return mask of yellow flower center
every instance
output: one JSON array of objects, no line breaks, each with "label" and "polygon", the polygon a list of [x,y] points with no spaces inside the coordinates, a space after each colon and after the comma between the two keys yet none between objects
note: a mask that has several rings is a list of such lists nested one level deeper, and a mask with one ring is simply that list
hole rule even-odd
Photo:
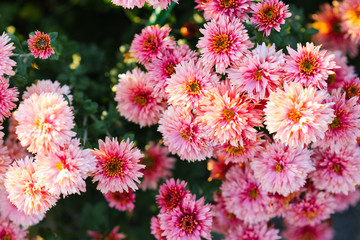
[{"label": "yellow flower center", "polygon": [[274,23],[279,16],[279,12],[278,8],[277,8],[273,6],[264,5],[264,7],[258,11],[257,15],[260,19],[263,24],[268,25]]},{"label": "yellow flower center", "polygon": [[197,95],[199,92],[201,88],[199,82],[193,78],[191,77],[188,82],[188,85],[187,85],[189,93],[193,95]]},{"label": "yellow flower center", "polygon": [[139,95],[134,97],[134,101],[137,105],[141,106],[145,106],[147,104],[147,100],[146,96],[142,95]]},{"label": "yellow flower center", "polygon": [[282,164],[276,163],[275,165],[275,169],[273,169],[277,172],[279,172],[283,171],[284,167]]},{"label": "yellow flower center", "polygon": [[50,47],[50,43],[48,39],[44,36],[38,36],[35,40],[35,45],[37,49],[42,51],[46,50]]},{"label": "yellow flower center", "polygon": [[175,63],[171,62],[170,61],[166,67],[165,66],[165,71],[168,76],[169,76],[175,73],[175,65],[176,67]]},{"label": "yellow flower center", "polygon": [[107,161],[103,163],[103,167],[107,176],[112,177],[116,177],[124,175],[123,170],[124,163],[123,159],[115,157],[108,159]]},{"label": "yellow flower center", "polygon": [[316,71],[320,64],[316,60],[316,58],[312,56],[306,55],[300,60],[299,65],[299,70],[303,73],[307,75],[311,75],[312,74]]},{"label": "yellow flower center", "polygon": [[337,163],[332,166],[333,171],[337,173],[339,175],[343,174],[342,173],[342,168],[341,164]]},{"label": "yellow flower center", "polygon": [[223,112],[223,115],[226,120],[226,121],[230,121],[234,119],[233,118],[235,114],[233,110],[229,109],[225,109]]},{"label": "yellow flower center", "polygon": [[156,44],[156,40],[157,40],[156,36],[150,35],[149,34],[145,40],[144,39],[143,46],[142,44],[144,50],[147,51],[156,51],[158,48]]},{"label": "yellow flower center", "polygon": [[59,161],[56,163],[56,168],[60,171],[64,169],[65,167],[63,163]]},{"label": "yellow flower center", "polygon": [[253,79],[256,81],[260,81],[262,76],[263,70],[261,69],[256,70],[253,74]]},{"label": "yellow flower center", "polygon": [[231,145],[227,146],[225,150],[223,151],[226,151],[227,155],[233,155],[238,156],[242,155],[245,151],[246,150],[245,145],[244,143],[244,146],[238,145],[240,146],[235,147]]},{"label": "yellow flower center", "polygon": [[345,91],[347,99],[349,99],[355,96],[359,96],[360,94],[360,90],[357,86],[353,84],[354,85],[352,85],[345,87],[344,91]]},{"label": "yellow flower center", "polygon": [[153,156],[147,155],[143,158],[142,158],[140,162],[142,162],[140,163],[146,166],[146,168],[144,169],[149,170],[153,169],[156,164],[155,158]]},{"label": "yellow flower center", "polygon": [[237,1],[235,0],[218,0],[219,6],[222,8],[233,8],[237,6]]},{"label": "yellow flower center", "polygon": [[259,191],[258,193],[258,191],[257,187],[253,186],[255,187],[252,187],[251,189],[248,193],[250,197],[250,198],[254,200],[255,199],[257,199]]},{"label": "yellow flower center", "polygon": [[299,121],[302,116],[302,114],[298,111],[294,109],[295,110],[293,110],[288,114],[288,118],[290,119],[295,123],[299,122]]},{"label": "yellow flower center", "polygon": [[330,125],[331,129],[334,129],[332,130],[339,128],[341,126],[342,120],[340,118],[336,117],[335,117]]},{"label": "yellow flower center", "polygon": [[198,223],[196,219],[194,219],[194,216],[189,214],[185,214],[180,220],[180,224],[181,230],[183,230],[187,232],[189,234],[191,234],[195,228]]},{"label": "yellow flower center", "polygon": [[224,53],[228,52],[231,45],[232,41],[230,41],[229,36],[225,34],[222,34],[215,36],[212,40],[211,44],[213,49],[216,53],[222,52]]},{"label": "yellow flower center", "polygon": [[327,79],[326,81],[328,85],[329,84],[335,83],[337,75],[334,73],[335,74],[330,74]]}]

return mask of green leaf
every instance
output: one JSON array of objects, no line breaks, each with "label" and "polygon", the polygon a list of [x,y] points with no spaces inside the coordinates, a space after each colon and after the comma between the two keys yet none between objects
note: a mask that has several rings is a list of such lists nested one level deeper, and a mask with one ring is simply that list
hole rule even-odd
[{"label": "green leaf", "polygon": [[56,39],[58,35],[58,32],[51,32],[49,35],[49,36],[51,40],[50,44],[51,43],[52,44]]},{"label": "green leaf", "polygon": [[14,44],[15,47],[22,52],[23,52],[22,46],[19,40],[16,36],[12,34],[8,34],[8,35]]},{"label": "green leaf", "polygon": [[16,75],[10,78],[14,81],[16,86],[25,86],[27,82],[27,78],[23,77],[25,76],[18,75]]}]

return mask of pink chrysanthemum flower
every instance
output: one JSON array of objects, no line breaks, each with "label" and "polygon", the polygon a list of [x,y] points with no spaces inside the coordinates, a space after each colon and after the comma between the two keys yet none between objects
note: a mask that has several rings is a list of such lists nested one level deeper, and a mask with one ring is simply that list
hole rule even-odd
[{"label": "pink chrysanthemum flower", "polygon": [[243,169],[236,165],[229,169],[226,175],[226,179],[221,185],[222,196],[226,206],[227,211],[234,214],[238,218],[249,224],[254,224],[263,221],[267,221],[274,215],[273,202],[272,198],[268,194],[268,193],[260,188],[258,181],[254,177],[252,171],[248,168]]},{"label": "pink chrysanthemum flower", "polygon": [[184,181],[180,181],[178,178],[176,181],[172,178],[167,180],[164,184],[160,186],[159,191],[159,195],[156,196],[156,201],[160,209],[160,213],[164,213],[165,212],[174,210],[183,200],[186,195],[190,194],[189,190],[185,190],[187,183]]},{"label": "pink chrysanthemum flower", "polygon": [[146,1],[147,0],[111,0],[113,4],[117,5],[118,6],[122,6],[124,8],[128,8],[133,9],[136,5],[136,7],[141,8],[143,7]]},{"label": "pink chrysanthemum flower", "polygon": [[103,234],[93,231],[88,230],[88,234],[91,238],[92,236],[91,240],[122,240],[126,238],[126,235],[122,233],[117,233],[119,229],[119,226],[115,226],[109,234],[105,236],[103,236]]},{"label": "pink chrysanthemum flower", "polygon": [[172,2],[178,3],[178,0],[147,0],[147,2],[155,8],[158,8],[160,5],[160,7],[162,10],[168,8]]},{"label": "pink chrysanthemum flower", "polygon": [[137,190],[138,188],[136,184],[140,182],[139,178],[143,176],[142,170],[145,166],[139,163],[141,158],[144,156],[138,148],[134,147],[134,143],[127,140],[126,142],[123,140],[119,143],[116,137],[112,139],[106,137],[104,142],[99,139],[99,149],[95,149],[93,153],[96,158],[96,168],[94,175],[93,182],[99,181],[97,188],[99,190],[103,193],[107,193],[109,191],[129,192],[130,189]]},{"label": "pink chrysanthemum flower", "polygon": [[203,11],[205,7],[209,4],[209,0],[195,0],[195,2],[197,5],[196,4],[195,9],[198,9],[198,11]]},{"label": "pink chrysanthemum flower", "polygon": [[3,188],[0,192],[0,214],[2,219],[9,220],[13,222],[13,223],[17,225],[21,225],[24,227],[26,227],[34,225],[38,223],[45,217],[45,213],[31,214],[27,214],[24,212],[20,210],[13,204],[12,204],[8,198],[8,192],[4,189]]},{"label": "pink chrysanthemum flower", "polygon": [[276,52],[275,45],[274,43],[271,47],[267,47],[264,42],[262,45],[258,45],[254,50],[245,55],[240,64],[231,68],[227,71],[231,84],[238,86],[242,90],[246,92],[250,98],[259,99],[267,98],[271,92],[275,90],[280,84],[280,80],[282,76],[285,59],[282,50]]},{"label": "pink chrysanthemum flower", "polygon": [[176,159],[172,157],[168,157],[169,153],[167,148],[160,145],[160,143],[155,145],[154,142],[150,142],[150,144],[146,146],[145,155],[141,160],[141,164],[145,165],[143,172],[144,176],[139,187],[144,190],[149,189],[156,189],[158,185],[158,181],[161,179],[166,179],[172,175],[171,171],[174,167]]},{"label": "pink chrysanthemum flower", "polygon": [[9,57],[13,54],[12,50],[16,49],[13,45],[13,43],[9,43],[10,39],[8,35],[4,32],[0,37],[0,76],[2,76],[5,74],[11,76],[15,75],[15,73],[12,68],[16,66],[16,62]]},{"label": "pink chrysanthemum flower", "polygon": [[346,211],[350,206],[355,207],[359,201],[360,199],[360,189],[356,189],[355,191],[351,191],[346,195],[341,193],[339,194],[335,194],[334,196],[336,204],[335,212],[341,212]]},{"label": "pink chrysanthemum flower", "polygon": [[153,61],[156,57],[161,57],[161,50],[169,48],[173,48],[175,44],[169,36],[171,29],[166,26],[161,27],[160,29],[158,25],[152,25],[154,26],[149,26],[143,29],[140,35],[136,34],[131,44],[130,53],[133,53],[135,58],[136,58],[138,63],[145,64],[149,62],[149,61]]},{"label": "pink chrysanthemum flower", "polygon": [[158,218],[156,217],[152,217],[151,220],[150,226],[151,230],[151,234],[158,240],[167,240],[166,237],[162,236],[163,232],[164,232],[160,227],[160,222]]},{"label": "pink chrysanthemum flower", "polygon": [[28,98],[33,94],[35,94],[39,95],[42,93],[56,93],[60,95],[66,95],[71,105],[73,97],[70,92],[70,88],[66,85],[60,86],[60,84],[56,79],[53,83],[51,80],[38,80],[38,81],[25,89],[27,90],[23,93],[22,98],[24,100]]},{"label": "pink chrysanthemum flower", "polygon": [[260,222],[262,223],[259,223],[247,226],[243,224],[238,225],[233,228],[229,230],[228,235],[227,233],[224,239],[225,240],[232,240],[236,239],[247,240],[259,239],[264,240],[273,240],[282,239],[279,235],[279,230],[272,227],[270,227],[264,222]]},{"label": "pink chrysanthemum flower", "polygon": [[148,84],[147,77],[148,75],[140,70],[139,68],[135,68],[132,72],[129,71],[125,74],[119,75],[119,81],[116,87],[116,95],[115,100],[118,103],[117,108],[120,113],[120,115],[124,116],[127,120],[134,122],[140,125],[140,127],[149,126],[157,123],[161,114],[164,110],[166,106],[166,102],[160,97],[155,96],[153,88]]},{"label": "pink chrysanthemum flower", "polygon": [[191,111],[183,108],[175,108],[171,105],[164,113],[159,121],[159,125],[158,130],[163,135],[164,145],[168,147],[171,153],[179,155],[180,159],[184,160],[193,161],[200,161],[212,156],[213,150],[207,135],[204,130],[204,128],[194,116]]},{"label": "pink chrysanthemum flower", "polygon": [[194,109],[198,108],[199,102],[203,97],[207,95],[212,88],[217,85],[219,79],[216,74],[215,74],[200,61],[196,63],[193,61],[186,62],[184,61],[177,65],[175,69],[176,71],[167,82],[167,86],[165,90],[168,95],[168,103],[176,107],[183,107],[187,108]]},{"label": "pink chrysanthemum flower", "polygon": [[346,99],[350,99],[353,97],[358,97],[357,103],[360,104],[360,78],[356,77],[353,77],[345,79],[342,89],[346,94]]},{"label": "pink chrysanthemum flower", "polygon": [[80,145],[80,139],[72,139],[71,141],[57,151],[54,152],[42,153],[37,154],[35,163],[34,163],[36,171],[35,175],[38,179],[39,184],[43,185],[51,194],[58,195],[62,194],[64,196],[76,193],[79,194],[86,191],[86,184],[85,180],[95,169],[95,160],[90,149],[81,150]]},{"label": "pink chrysanthemum flower", "polygon": [[7,240],[24,240],[28,239],[26,236],[28,232],[27,231],[26,229],[21,228],[13,223],[9,221],[0,221],[0,239]]},{"label": "pink chrysanthemum flower", "polygon": [[258,135],[254,127],[262,125],[262,111],[255,108],[256,105],[243,95],[236,89],[229,86],[228,81],[224,85],[212,89],[210,93],[201,100],[199,104],[199,114],[198,118],[204,126],[208,135],[218,144],[225,144],[230,143],[233,147],[244,146],[244,141],[248,139],[256,142]]},{"label": "pink chrysanthemum flower", "polygon": [[217,19],[221,16],[226,16],[230,18],[237,18],[241,21],[247,20],[248,16],[247,12],[248,13],[250,12],[251,0],[230,0],[232,1],[226,0],[208,0],[207,3],[202,5],[203,6],[204,14],[204,18],[208,21],[212,19]]},{"label": "pink chrysanthemum flower", "polygon": [[155,59],[151,62],[146,65],[147,70],[149,71],[147,82],[154,88],[154,92],[160,97],[166,99],[168,98],[165,89],[167,85],[167,80],[176,72],[175,68],[180,62],[185,61],[189,61],[191,60],[196,61],[199,53],[192,51],[186,44],[182,44],[184,45],[177,46],[172,49],[167,49],[161,50],[161,57]]},{"label": "pink chrysanthemum flower", "polygon": [[287,47],[290,56],[286,56],[287,59],[284,70],[285,70],[285,76],[284,80],[288,82],[288,83],[293,81],[301,84],[306,87],[311,86],[315,86],[321,89],[327,88],[327,84],[326,81],[329,75],[334,74],[333,69],[338,68],[334,60],[335,56],[332,54],[328,54],[326,50],[320,50],[320,46],[316,46],[312,43],[307,42],[306,46],[302,46],[300,42],[297,45],[297,51],[296,51],[289,47]]},{"label": "pink chrysanthemum flower", "polygon": [[282,233],[283,237],[287,240],[306,240],[304,239],[311,240],[332,240],[334,236],[334,230],[330,227],[328,222],[324,222],[317,225],[313,226],[308,225],[299,227],[297,226],[287,226],[285,230]]},{"label": "pink chrysanthemum flower", "polygon": [[20,141],[23,146],[28,146],[28,150],[33,153],[39,153],[49,151],[56,151],[60,147],[71,141],[69,140],[77,134],[71,130],[74,126],[73,120],[74,118],[73,114],[66,100],[60,95],[53,93],[44,93],[39,95],[35,94],[32,95],[21,103],[15,115],[15,119],[19,122],[16,128],[16,133]]},{"label": "pink chrysanthemum flower", "polygon": [[280,24],[285,24],[285,18],[290,18],[291,14],[288,10],[288,5],[285,5],[282,1],[276,0],[265,0],[251,6],[253,16],[251,17],[251,21],[259,26],[259,31],[264,31],[265,36],[269,36],[272,29],[273,28],[280,33]]},{"label": "pink chrysanthemum flower", "polygon": [[345,0],[340,3],[340,4],[339,8],[341,20],[341,26],[344,31],[349,38],[354,42],[357,44],[360,44],[360,17],[359,13],[360,9],[360,0]]},{"label": "pink chrysanthemum flower", "polygon": [[315,148],[312,158],[315,164],[316,170],[309,175],[313,182],[316,188],[325,190],[332,193],[342,193],[346,194],[350,191],[355,191],[356,187],[355,185],[360,183],[360,148],[356,146],[343,145],[343,146],[335,151],[330,149],[323,149]]},{"label": "pink chrysanthemum flower", "polygon": [[18,97],[18,92],[16,87],[10,88],[9,87],[9,79],[4,78],[0,74],[0,122],[4,121],[4,119],[11,116],[11,110],[13,110],[16,106],[17,105],[13,102],[17,102],[18,100],[17,95]]},{"label": "pink chrysanthemum flower", "polygon": [[53,54],[55,53],[50,44],[51,40],[48,34],[41,33],[40,31],[35,31],[35,35],[29,35],[29,39],[27,40],[28,44],[28,46],[32,54],[35,58],[47,59],[48,58]]},{"label": "pink chrysanthemum flower", "polygon": [[211,239],[211,234],[210,234],[212,223],[212,213],[209,204],[204,204],[205,201],[203,197],[196,201],[195,195],[188,195],[180,204],[180,206],[175,208],[173,211],[159,214],[160,226],[164,231],[162,235],[166,237],[168,240],[187,239],[199,239],[203,238],[207,239]]},{"label": "pink chrysanthemum flower", "polygon": [[35,175],[35,170],[32,157],[26,157],[17,161],[12,164],[6,174],[5,183],[4,183],[6,190],[9,194],[8,198],[18,209],[25,212],[25,214],[40,214],[44,213],[53,206],[54,206],[56,202],[58,197],[52,194],[46,190],[44,186],[40,185],[36,176]]},{"label": "pink chrysanthemum flower", "polygon": [[135,193],[130,188],[129,192],[121,192],[115,191],[117,192],[109,192],[103,195],[108,202],[110,207],[114,208],[120,211],[127,211],[132,212],[135,206],[134,204],[135,200]]},{"label": "pink chrysanthemum flower", "polygon": [[266,148],[261,152],[261,154],[253,159],[250,164],[252,169],[253,169],[255,178],[260,182],[260,188],[271,193],[277,193],[286,196],[300,189],[305,184],[308,173],[315,170],[310,159],[311,151],[305,148],[294,148],[281,143],[274,143],[270,144],[267,144]]},{"label": "pink chrysanthemum flower", "polygon": [[3,140],[0,139],[0,187],[4,182],[5,173],[6,173],[9,167],[9,166],[12,162],[12,160],[9,154],[8,149],[6,146],[3,146]]},{"label": "pink chrysanthemum flower", "polygon": [[318,140],[324,138],[324,134],[327,129],[329,124],[333,121],[334,115],[334,111],[331,107],[332,103],[322,103],[329,96],[325,90],[317,90],[313,87],[304,88],[300,83],[294,83],[289,86],[285,83],[284,90],[278,88],[276,92],[271,93],[265,109],[265,123],[269,132],[272,133],[276,132],[274,139],[295,147],[302,147]]},{"label": "pink chrysanthemum flower", "polygon": [[334,197],[327,193],[316,190],[315,189],[311,190],[308,189],[305,193],[305,191],[301,192],[306,195],[302,197],[298,197],[290,203],[287,210],[283,216],[285,220],[289,225],[298,226],[304,226],[309,225],[313,226],[318,224],[324,220],[330,218],[330,214],[334,213],[334,211],[336,204],[334,200]]},{"label": "pink chrysanthemum flower", "polygon": [[360,105],[357,104],[358,97],[354,97],[346,101],[346,93],[341,93],[340,89],[332,92],[331,96],[327,98],[325,102],[334,102],[335,104],[331,106],[334,110],[335,117],[332,122],[328,125],[328,129],[325,133],[325,137],[321,140],[316,142],[314,146],[318,146],[324,148],[329,147],[333,149],[338,149],[348,145],[354,145],[357,143],[357,139],[360,135]]},{"label": "pink chrysanthemum flower", "polygon": [[225,73],[225,69],[232,64],[236,64],[248,50],[248,49],[253,47],[253,43],[249,39],[247,32],[240,20],[236,18],[231,19],[225,16],[220,16],[218,20],[213,20],[204,25],[205,28],[199,30],[204,36],[200,38],[197,47],[201,49],[200,51],[202,60],[207,64],[216,68],[216,72],[221,73]]}]

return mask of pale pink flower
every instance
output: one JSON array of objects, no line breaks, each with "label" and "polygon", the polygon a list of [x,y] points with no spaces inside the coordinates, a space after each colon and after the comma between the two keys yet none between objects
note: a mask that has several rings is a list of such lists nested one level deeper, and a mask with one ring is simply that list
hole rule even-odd
[{"label": "pale pink flower", "polygon": [[280,33],[280,24],[285,24],[285,18],[290,18],[291,14],[288,10],[288,5],[285,5],[282,1],[276,0],[265,0],[258,3],[251,5],[252,13],[251,21],[259,26],[259,31],[264,31],[265,36],[269,36],[272,29],[274,29]]},{"label": "pale pink flower", "polygon": [[343,85],[342,89],[346,94],[346,99],[350,99],[353,97],[358,97],[357,104],[360,104],[360,78],[358,77],[352,77],[350,78],[346,78]]},{"label": "pale pink flower", "polygon": [[311,151],[305,148],[300,148],[290,147],[281,143],[269,143],[261,153],[252,160],[250,164],[252,169],[253,169],[255,178],[260,182],[260,188],[271,193],[278,193],[285,196],[300,189],[305,184],[308,173],[315,169],[310,159]]},{"label": "pale pink flower", "polygon": [[203,97],[207,95],[212,88],[218,83],[219,79],[217,75],[211,71],[213,70],[208,68],[203,62],[199,61],[195,63],[194,61],[190,61],[186,62],[184,61],[179,64],[175,67],[176,72],[167,80],[167,85],[165,90],[168,95],[168,103],[176,107],[183,107],[187,108],[194,109],[198,108],[199,102]]},{"label": "pale pink flower", "polygon": [[116,94],[115,101],[117,101],[117,108],[120,113],[120,115],[124,116],[127,120],[134,122],[140,125],[140,127],[149,126],[157,123],[161,114],[164,110],[166,106],[166,103],[161,97],[155,96],[154,89],[149,85],[147,77],[148,77],[147,73],[142,72],[139,68],[135,68],[132,72],[128,71],[126,74],[119,74],[119,81],[116,87]]},{"label": "pale pink flower", "polygon": [[197,5],[196,4],[195,9],[198,9],[198,11],[203,11],[205,7],[209,4],[209,0],[195,0],[195,2]]},{"label": "pale pink flower", "polygon": [[237,225],[233,228],[229,230],[228,235],[227,233],[224,239],[225,240],[236,240],[234,239],[249,240],[257,239],[266,240],[273,240],[282,239],[279,235],[279,230],[272,227],[269,227],[266,222],[262,222],[255,224],[251,225],[247,225],[243,224]]},{"label": "pale pink flower", "polygon": [[18,92],[16,87],[10,88],[9,87],[9,79],[4,78],[0,74],[0,123],[4,121],[5,119],[6,118],[11,116],[11,110],[13,110],[16,106],[17,105],[13,102],[17,102],[18,100],[17,95],[18,97]]},{"label": "pale pink flower", "polygon": [[23,101],[24,100],[28,98],[33,94],[35,94],[39,95],[42,93],[56,93],[60,95],[65,95],[68,99],[70,104],[72,103],[72,99],[73,99],[72,95],[71,95],[69,86],[66,85],[60,86],[60,84],[56,79],[53,83],[51,80],[38,80],[37,82],[32,84],[31,86],[27,87],[22,96]]},{"label": "pale pink flower", "polygon": [[33,158],[29,157],[24,158],[14,162],[10,167],[6,174],[5,183],[4,183],[6,190],[9,194],[8,198],[10,199],[11,203],[15,205],[19,210],[25,212],[25,214],[40,214],[44,213],[53,206],[54,206],[57,200],[58,196],[56,196],[47,191],[44,186],[40,185],[36,176],[34,176],[35,170],[33,162]]},{"label": "pale pink flower", "polygon": [[156,196],[156,203],[157,203],[161,213],[174,210],[183,201],[184,197],[190,194],[189,190],[185,190],[187,183],[184,181],[180,181],[178,178],[176,181],[172,178],[167,180],[166,181],[166,182],[160,186],[159,191],[159,195]]},{"label": "pale pink flower", "polygon": [[7,172],[7,171],[9,167],[12,162],[12,160],[9,154],[8,149],[6,146],[3,146],[3,142],[4,141],[0,140],[0,187],[4,182],[5,173]]},{"label": "pale pink flower", "polygon": [[91,240],[122,240],[126,238],[126,235],[122,233],[117,233],[119,229],[119,226],[115,226],[109,234],[105,236],[103,236],[103,234],[93,231],[88,230],[88,232],[87,232],[90,237],[92,237]]},{"label": "pale pink flower", "polygon": [[166,237],[162,236],[163,232],[164,232],[160,227],[160,222],[158,218],[156,217],[152,217],[151,219],[150,226],[151,230],[151,234],[158,240],[167,240]]},{"label": "pale pink flower", "polygon": [[95,169],[95,159],[91,153],[90,149],[81,150],[80,145],[80,139],[72,139],[72,140],[58,150],[58,151],[42,153],[37,154],[35,163],[34,163],[36,171],[34,175],[38,180],[39,184],[43,185],[51,194],[58,195],[62,194],[64,196],[76,193],[79,194],[86,191],[86,184],[85,180]]},{"label": "pale pink flower", "polygon": [[153,61],[156,57],[161,57],[161,50],[169,48],[172,48],[175,44],[169,36],[171,29],[166,26],[161,27],[160,29],[158,25],[154,25],[152,26],[148,26],[142,30],[140,35],[136,34],[131,44],[130,53],[133,53],[135,58],[136,58],[138,63],[145,64],[149,62],[149,61]]},{"label": "pale pink flower", "polygon": [[28,239],[26,236],[28,232],[27,231],[26,229],[20,228],[20,226],[16,225],[13,223],[9,221],[0,221],[0,239],[7,240],[7,239],[12,240],[24,240]]},{"label": "pale pink flower", "polygon": [[192,111],[182,108],[175,108],[171,105],[164,113],[159,121],[158,131],[162,134],[165,146],[167,146],[172,154],[177,154],[182,160],[195,161],[200,161],[212,156],[213,149],[203,127],[199,122],[197,118],[190,112]]},{"label": "pale pink flower", "polygon": [[138,188],[136,184],[140,182],[139,178],[143,176],[142,170],[145,166],[139,163],[141,158],[144,156],[138,148],[134,147],[134,143],[129,141],[129,139],[125,141],[123,140],[119,143],[116,137],[112,139],[106,137],[104,142],[99,139],[99,149],[95,149],[93,153],[96,158],[96,169],[94,173],[93,182],[98,181],[97,189],[103,193],[119,191],[120,192],[129,192],[129,190],[137,190]]},{"label": "pale pink flower", "polygon": [[336,194],[334,196],[336,204],[335,212],[342,212],[346,210],[350,207],[355,207],[359,201],[360,199],[360,189],[357,188],[355,191],[351,191],[346,195],[342,193]]},{"label": "pale pink flower", "polygon": [[160,5],[160,7],[162,10],[168,8],[172,3],[173,2],[178,3],[178,0],[147,0],[147,2],[155,8],[158,8]]},{"label": "pale pink flower", "polygon": [[207,0],[207,3],[202,5],[202,7],[204,11],[204,18],[208,21],[212,19],[217,19],[222,16],[226,16],[230,18],[237,18],[241,21],[247,20],[248,16],[249,11],[250,13],[251,0],[230,0],[232,1],[226,0]]},{"label": "pale pink flower", "polygon": [[141,8],[143,7],[146,1],[147,0],[111,0],[113,4],[118,5],[116,6],[121,6],[125,8],[128,8],[133,9],[136,5],[136,7]]},{"label": "pale pink flower", "polygon": [[74,118],[72,111],[65,99],[60,95],[53,93],[44,93],[39,95],[35,94],[32,95],[21,103],[15,115],[15,119],[19,122],[16,128],[16,133],[20,141],[23,146],[28,146],[28,150],[33,153],[39,153],[47,151],[54,151],[69,142],[72,137],[77,134],[71,130],[74,126],[73,120]]},{"label": "pale pink flower", "polygon": [[55,53],[50,44],[51,44],[51,40],[48,34],[43,33],[39,31],[35,31],[35,35],[29,35],[29,39],[27,40],[28,44],[28,47],[32,54],[35,58],[47,59],[48,58],[53,54]]},{"label": "pale pink flower", "polygon": [[200,240],[202,238],[211,239],[211,234],[210,234],[212,222],[212,214],[211,209],[209,204],[205,204],[204,198],[200,198],[197,202],[194,195],[188,195],[180,204],[180,206],[175,208],[170,212],[166,212],[159,214],[160,228],[165,231],[161,234],[169,240],[186,239]]},{"label": "pale pink flower", "polygon": [[258,45],[255,49],[245,55],[240,64],[227,70],[231,84],[238,86],[241,90],[246,92],[250,98],[261,99],[267,98],[271,92],[275,90],[280,85],[280,81],[282,77],[285,60],[282,50],[276,52],[275,45],[274,43],[271,47],[267,47],[264,42],[262,45]]},{"label": "pale pink flower", "polygon": [[110,207],[117,209],[119,211],[127,211],[132,212],[135,206],[134,204],[135,200],[135,193],[130,188],[129,192],[121,192],[115,191],[117,192],[112,192],[110,191],[103,195],[108,202]]},{"label": "pale pink flower", "polygon": [[288,82],[288,83],[292,81],[299,83],[306,87],[311,86],[317,87],[321,89],[327,88],[327,84],[326,81],[329,75],[334,74],[334,69],[338,67],[334,60],[335,56],[332,54],[328,54],[326,50],[320,50],[320,46],[316,46],[312,43],[307,42],[306,46],[302,46],[299,42],[297,45],[297,51],[293,50],[291,47],[287,47],[290,56],[286,56],[287,61],[286,62],[284,70],[285,70],[285,76],[284,80]]},{"label": "pale pink flower", "polygon": [[248,49],[253,47],[253,43],[249,39],[247,31],[239,19],[235,18],[231,19],[225,16],[220,16],[218,20],[214,19],[204,25],[205,28],[199,30],[204,36],[200,38],[197,47],[200,48],[201,58],[204,62],[210,66],[215,66],[217,73],[225,73],[225,69],[232,64],[236,64],[248,50]]},{"label": "pale pink flower", "polygon": [[222,184],[220,188],[222,192],[222,196],[226,206],[227,211],[234,214],[238,218],[249,224],[254,224],[259,222],[268,220],[274,216],[273,201],[268,193],[260,188],[258,181],[254,178],[253,173],[247,166],[244,170],[235,164],[234,166],[230,168],[226,175],[226,180]]},{"label": "pale pink flower", "polygon": [[158,185],[158,181],[161,179],[166,179],[172,175],[171,171],[174,167],[176,159],[172,157],[168,157],[169,153],[167,148],[160,145],[160,143],[155,145],[154,142],[150,142],[150,144],[146,146],[145,152],[145,156],[140,160],[141,164],[145,165],[143,172],[144,176],[139,187],[144,190],[149,189],[156,189]]},{"label": "pale pink flower", "polygon": [[332,103],[322,103],[328,97],[328,93],[324,90],[317,90],[313,87],[303,88],[302,84],[296,83],[289,85],[285,84],[284,86],[284,90],[278,88],[276,92],[271,93],[271,94],[264,110],[265,114],[265,123],[269,132],[271,133],[275,133],[274,138],[277,142],[278,140],[291,146],[303,147],[324,137],[324,133],[328,129],[328,125],[333,121],[334,115],[334,111],[331,107]]},{"label": "pale pink flower", "polygon": [[324,222],[313,226],[308,225],[304,226],[287,226],[283,232],[282,233],[283,237],[287,240],[306,240],[304,239],[313,240],[332,240],[334,236],[334,230],[330,227],[328,222]]},{"label": "pale pink flower", "polygon": [[315,164],[316,170],[309,175],[313,182],[316,188],[320,189],[325,190],[332,193],[342,193],[347,194],[351,191],[355,191],[356,187],[355,185],[360,183],[360,148],[356,146],[343,145],[343,146],[335,151],[328,148],[326,149],[315,148],[312,158]]},{"label": "pale pink flower", "polygon": [[10,38],[4,31],[3,33],[0,37],[0,76],[2,76],[5,74],[11,76],[15,75],[15,73],[12,68],[16,66],[16,62],[9,57],[13,54],[12,50],[16,49],[13,45],[13,43],[9,43],[11,39]]},{"label": "pale pink flower", "polygon": [[341,20],[341,26],[347,37],[348,37],[355,43],[359,45],[360,43],[360,19],[359,14],[360,4],[360,0],[345,0],[340,3],[339,8]]}]

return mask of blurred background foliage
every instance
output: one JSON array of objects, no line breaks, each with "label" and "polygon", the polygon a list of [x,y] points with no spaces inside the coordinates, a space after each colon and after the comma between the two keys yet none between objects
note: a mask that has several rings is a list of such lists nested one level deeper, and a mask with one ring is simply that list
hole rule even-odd
[{"label": "blurred background foliage", "polygon": [[[12,34],[19,54],[28,52],[26,41],[30,32],[38,30],[46,33],[57,32],[58,35],[53,45],[57,53],[49,60],[24,58],[19,62],[16,76],[11,78],[11,84],[17,86],[21,92],[38,79],[51,79],[70,86],[74,98],[73,102],[77,134],[86,148],[98,148],[98,139],[103,139],[107,136],[130,139],[136,141],[138,147],[143,150],[150,140],[159,141],[162,137],[157,131],[157,126],[141,128],[137,125],[130,123],[120,116],[116,109],[114,88],[118,74],[134,68],[136,62],[127,55],[133,36],[146,26],[154,23],[167,24],[173,29],[171,33],[177,40],[189,44],[193,50],[200,35],[197,30],[202,27],[204,21],[201,13],[194,10],[194,0],[179,0],[180,4],[173,4],[170,9],[162,12],[155,10],[148,6],[131,10],[115,6],[108,0],[0,0],[0,33],[5,32]],[[55,207],[49,211],[43,221],[30,229],[31,236],[40,236],[45,239],[88,239],[87,230],[91,230],[106,234],[110,232],[116,225],[120,225],[120,231],[126,234],[128,239],[154,239],[150,233],[150,219],[158,213],[155,201],[156,191],[137,191],[134,212],[126,213],[109,208],[103,196],[88,179],[87,192],[80,195],[72,195],[64,199],[60,199]],[[318,10],[320,4],[326,2],[322,0],[289,0],[284,2],[290,4],[293,15],[279,33],[271,34],[270,41],[275,42],[278,48],[283,48],[289,45],[294,48],[297,42],[305,43],[317,31],[306,26],[311,22],[310,16]],[[188,188],[199,197],[204,196],[208,202],[212,202],[212,196],[221,184],[218,180],[208,181],[209,174],[205,161],[190,163],[178,160],[172,176],[189,182]],[[358,206],[342,214],[335,214],[334,219],[334,227],[336,231],[336,239],[360,239],[360,207]],[[256,36],[257,42],[268,41],[248,25],[249,36]],[[359,57],[349,61],[360,72],[360,62]],[[194,37],[184,38],[184,29]],[[220,236],[214,235],[214,239],[220,239]],[[184,25],[189,27],[181,30]]]}]

